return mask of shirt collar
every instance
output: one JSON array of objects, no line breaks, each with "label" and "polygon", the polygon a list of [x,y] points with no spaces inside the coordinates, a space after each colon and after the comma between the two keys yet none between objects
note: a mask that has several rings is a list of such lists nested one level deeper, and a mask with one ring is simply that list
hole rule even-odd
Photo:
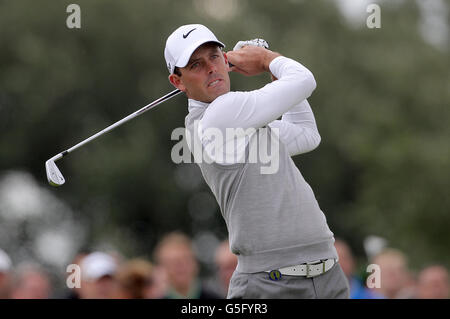
[{"label": "shirt collar", "polygon": [[192,99],[188,99],[188,111],[190,112],[195,108],[206,108],[211,103],[202,102]]}]

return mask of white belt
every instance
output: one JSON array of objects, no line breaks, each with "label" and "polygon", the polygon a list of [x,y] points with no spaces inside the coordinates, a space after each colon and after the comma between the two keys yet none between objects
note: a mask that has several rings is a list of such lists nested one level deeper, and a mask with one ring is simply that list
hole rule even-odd
[{"label": "white belt", "polygon": [[330,270],[338,261],[334,259],[327,259],[319,261],[307,263],[294,266],[286,267],[275,270],[270,271],[266,271],[269,275],[270,279],[274,280],[278,280],[282,277],[279,275],[300,276],[306,276],[307,278],[311,278],[322,274]]}]

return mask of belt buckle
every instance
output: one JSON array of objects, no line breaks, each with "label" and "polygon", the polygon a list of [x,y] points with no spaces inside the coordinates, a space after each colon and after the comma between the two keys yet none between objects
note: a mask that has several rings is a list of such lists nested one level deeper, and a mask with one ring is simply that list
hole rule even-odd
[{"label": "belt buckle", "polygon": [[273,270],[269,272],[269,279],[273,281],[277,281],[281,279],[282,275],[280,271],[281,270],[275,269],[277,270]]}]

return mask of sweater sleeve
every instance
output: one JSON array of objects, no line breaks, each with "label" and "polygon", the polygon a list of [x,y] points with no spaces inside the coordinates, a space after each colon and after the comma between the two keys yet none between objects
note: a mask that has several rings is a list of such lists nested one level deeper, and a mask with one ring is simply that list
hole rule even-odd
[{"label": "sweater sleeve", "polygon": [[210,104],[203,117],[200,124],[203,129],[211,128],[215,128],[225,133],[227,128],[241,128],[245,130],[249,128],[257,129],[266,125],[274,121],[292,108],[300,103],[311,95],[316,86],[315,78],[308,69],[299,63],[291,59],[281,56],[274,59],[269,66],[271,73],[279,79],[270,83],[257,90],[246,92],[230,92],[219,97]]},{"label": "sweater sleeve", "polygon": [[313,112],[307,100],[304,100],[283,115],[281,120],[272,121],[269,125],[270,127],[278,129],[279,139],[287,146],[289,154],[292,156],[308,152],[313,150],[320,144],[321,138],[317,128]]}]

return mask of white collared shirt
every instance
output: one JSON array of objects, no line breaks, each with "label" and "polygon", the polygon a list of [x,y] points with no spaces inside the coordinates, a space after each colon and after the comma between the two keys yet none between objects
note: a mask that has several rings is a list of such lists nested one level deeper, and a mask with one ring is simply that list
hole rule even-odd
[{"label": "white collared shirt", "polygon": [[[247,132],[269,125],[273,129],[277,129],[279,140],[286,145],[291,156],[311,151],[319,145],[321,139],[318,131],[313,113],[307,99],[312,93],[316,86],[315,80],[311,72],[301,64],[291,59],[281,56],[274,59],[269,66],[271,73],[279,79],[272,82],[257,90],[246,92],[230,92],[220,96],[210,103],[200,102],[189,98],[189,110],[200,107],[206,109],[198,127],[198,135],[204,147],[211,143],[210,136],[206,133],[210,128],[223,133],[223,147],[206,150],[208,154],[215,162],[226,165],[235,163],[244,157],[245,147],[254,133],[247,136],[243,135],[227,138],[227,129],[240,129]],[[230,149],[234,150],[234,156],[227,156],[226,151]],[[231,142],[238,147],[229,147]],[[281,121],[277,119],[281,116]]]}]

